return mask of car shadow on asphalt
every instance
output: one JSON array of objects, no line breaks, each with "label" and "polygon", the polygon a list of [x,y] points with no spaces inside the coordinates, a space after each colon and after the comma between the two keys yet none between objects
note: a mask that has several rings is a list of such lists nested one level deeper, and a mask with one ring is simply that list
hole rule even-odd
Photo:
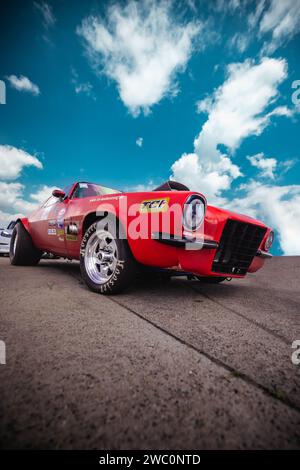
[{"label": "car shadow on asphalt", "polygon": [[[241,281],[237,280],[227,281],[216,285],[202,282],[197,280],[188,280],[186,276],[174,276],[171,280],[149,279],[138,276],[135,280],[124,293],[119,294],[118,297],[136,295],[143,295],[147,294],[152,296],[154,295],[167,297],[170,296],[178,298],[187,295],[187,288],[190,295],[196,298],[200,295],[217,297],[221,300],[230,297],[234,292],[239,291],[239,293],[248,291],[254,287],[247,285],[242,285]],[[84,289],[88,289],[81,278],[79,262],[75,261],[51,260],[42,260],[38,266],[43,269],[55,269],[70,275],[79,282],[80,286]]]}]

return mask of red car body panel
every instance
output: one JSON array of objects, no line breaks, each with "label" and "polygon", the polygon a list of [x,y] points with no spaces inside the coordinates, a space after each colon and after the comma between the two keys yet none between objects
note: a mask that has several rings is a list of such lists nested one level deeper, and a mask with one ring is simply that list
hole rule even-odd
[{"label": "red car body panel", "polygon": [[[142,264],[159,268],[172,269],[191,273],[201,276],[220,276],[220,273],[212,271],[212,266],[216,252],[216,248],[209,248],[189,251],[182,247],[168,245],[152,239],[152,231],[165,232],[166,221],[174,203],[183,206],[189,196],[199,194],[205,202],[204,195],[190,191],[148,191],[150,192],[119,193],[93,197],[77,198],[67,198],[63,200],[57,200],[54,204],[49,206],[43,205],[27,218],[20,219],[24,226],[31,236],[35,246],[41,250],[72,259],[79,259],[81,240],[90,222],[95,220],[99,211],[115,214],[125,230],[137,220],[137,213],[133,214],[127,209],[136,204],[138,208],[142,201],[153,199],[164,199],[169,198],[169,206],[167,212],[157,212],[155,220],[155,231],[150,221],[154,214],[148,213],[139,214],[140,227],[146,232],[146,238],[137,238],[128,234],[128,244],[135,259]],[[264,228],[266,232],[258,249],[265,251],[264,245],[271,229],[261,222],[246,216],[207,205],[203,227],[204,233],[197,231],[192,234],[196,237],[203,235],[205,239],[219,243],[227,220],[232,220],[254,225]],[[175,220],[169,227],[170,234],[181,237],[186,234],[181,220]],[[255,256],[247,272],[255,272],[263,266],[265,259],[260,256]],[[77,226],[78,232],[77,236],[68,235],[67,230],[73,223]],[[222,275],[233,277],[244,277],[245,274],[227,273]],[[77,183],[75,183],[70,192],[70,196]]]}]

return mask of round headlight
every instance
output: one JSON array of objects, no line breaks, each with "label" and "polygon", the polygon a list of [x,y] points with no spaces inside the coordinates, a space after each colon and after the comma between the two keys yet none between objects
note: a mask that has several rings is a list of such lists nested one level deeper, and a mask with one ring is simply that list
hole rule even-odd
[{"label": "round headlight", "polygon": [[274,232],[272,231],[271,230],[266,240],[264,245],[266,250],[269,250],[271,247],[273,243],[274,239]]},{"label": "round headlight", "polygon": [[193,231],[200,227],[203,221],[205,212],[205,206],[203,200],[197,196],[193,196],[187,200],[184,207],[183,222],[185,229]]}]

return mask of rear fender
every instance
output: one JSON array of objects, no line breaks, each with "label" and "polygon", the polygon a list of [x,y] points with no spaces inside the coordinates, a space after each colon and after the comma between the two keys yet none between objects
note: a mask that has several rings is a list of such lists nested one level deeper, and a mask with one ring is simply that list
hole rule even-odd
[{"label": "rear fender", "polygon": [[28,218],[21,218],[17,219],[16,223],[21,223],[28,233],[30,233],[29,226]]}]

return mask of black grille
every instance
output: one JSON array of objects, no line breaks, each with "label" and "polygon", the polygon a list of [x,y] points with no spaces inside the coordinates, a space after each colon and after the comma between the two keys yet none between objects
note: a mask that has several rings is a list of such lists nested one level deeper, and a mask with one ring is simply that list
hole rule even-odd
[{"label": "black grille", "polygon": [[225,225],[213,263],[212,267],[212,271],[221,273],[242,275],[246,274],[251,263],[262,241],[267,229],[256,225],[233,220],[228,220]]}]

